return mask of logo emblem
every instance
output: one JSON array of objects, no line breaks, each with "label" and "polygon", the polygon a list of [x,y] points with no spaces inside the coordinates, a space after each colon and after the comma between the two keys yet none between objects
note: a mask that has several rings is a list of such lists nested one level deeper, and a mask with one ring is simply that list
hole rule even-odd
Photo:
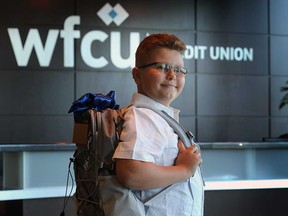
[{"label": "logo emblem", "polygon": [[97,13],[97,14],[106,25],[110,25],[113,21],[118,27],[120,25],[127,19],[129,15],[125,9],[118,3],[113,7],[108,3],[106,3]]}]

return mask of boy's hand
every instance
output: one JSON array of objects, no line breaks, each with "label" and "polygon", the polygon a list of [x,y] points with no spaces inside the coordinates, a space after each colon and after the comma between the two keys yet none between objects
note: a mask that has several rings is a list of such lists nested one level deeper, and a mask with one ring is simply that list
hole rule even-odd
[{"label": "boy's hand", "polygon": [[199,165],[202,161],[201,155],[196,146],[197,145],[193,145],[188,148],[186,148],[183,144],[183,143],[179,138],[178,144],[179,152],[174,165],[182,167],[186,170],[188,178],[193,175],[196,171]]}]

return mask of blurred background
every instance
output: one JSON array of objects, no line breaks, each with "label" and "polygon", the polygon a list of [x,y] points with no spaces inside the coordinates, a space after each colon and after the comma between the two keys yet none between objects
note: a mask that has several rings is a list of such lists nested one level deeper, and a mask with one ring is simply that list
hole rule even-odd
[{"label": "blurred background", "polygon": [[[107,94],[111,89],[117,92],[117,102],[122,106],[128,105],[131,96],[136,89],[131,76],[131,69],[134,65],[134,52],[139,42],[148,34],[163,32],[175,34],[185,41],[189,48],[186,54],[185,64],[189,71],[184,92],[173,105],[181,110],[181,122],[196,134],[196,141],[260,141],[264,138],[277,137],[288,132],[288,108],[278,109],[281,97],[285,94],[279,91],[288,79],[287,66],[288,26],[286,19],[288,4],[285,0],[259,0],[253,1],[245,0],[237,1],[229,0],[213,1],[209,0],[193,1],[189,0],[151,1],[140,2],[130,1],[61,0],[10,0],[1,7],[0,20],[0,96],[1,100],[0,117],[0,143],[42,143],[71,142],[73,117],[67,112],[73,101],[88,92]],[[108,14],[112,9],[116,16],[118,10],[118,19],[113,20]],[[97,13],[104,8],[102,19]]]},{"label": "blurred background", "polygon": [[[134,53],[139,43],[145,36],[155,33],[168,33],[175,34],[187,44],[187,50],[184,56],[185,65],[189,72],[186,78],[186,85],[182,94],[172,105],[181,110],[180,121],[184,127],[194,133],[196,141],[200,143],[260,143],[264,141],[286,141],[280,137],[288,132],[288,107],[279,108],[280,101],[285,93],[280,91],[288,80],[288,24],[287,20],[288,0],[191,0],[143,1],[121,0],[117,1],[87,0],[10,0],[2,4],[0,9],[0,146],[13,145],[13,149],[25,145],[31,145],[54,144],[72,144],[73,116],[68,111],[73,101],[88,92],[106,94],[111,90],[115,90],[117,95],[117,103],[123,106],[129,104],[131,96],[136,90],[130,71],[134,65]],[[29,199],[24,202],[14,201],[0,202],[0,215],[12,215],[13,209],[22,209],[13,215],[39,215],[33,200]],[[1,161],[7,157],[0,154],[0,173],[2,183],[3,174],[19,168],[12,162],[8,165]],[[63,198],[52,200],[42,198],[36,202],[40,209],[47,205],[61,207]],[[35,176],[41,176],[44,167],[38,167]],[[69,159],[59,156],[66,168]],[[278,164],[283,170],[287,174],[282,159]],[[73,146],[68,146],[68,156],[73,153]],[[214,199],[216,193],[207,197],[214,203]],[[42,215],[56,215],[45,211]],[[9,160],[16,156],[11,152]],[[51,147],[50,152],[58,150]],[[11,172],[10,181],[15,173]],[[265,157],[271,153],[265,151]],[[51,162],[47,161],[47,170]],[[281,192],[287,196],[287,190]],[[210,167],[211,173],[215,167]],[[44,158],[40,156],[39,161]],[[63,177],[62,182],[66,183]]]}]

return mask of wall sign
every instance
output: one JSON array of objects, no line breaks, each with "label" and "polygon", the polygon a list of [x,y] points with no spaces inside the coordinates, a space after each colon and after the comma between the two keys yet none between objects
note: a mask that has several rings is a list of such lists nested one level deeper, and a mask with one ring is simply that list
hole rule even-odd
[{"label": "wall sign", "polygon": [[[112,30],[108,33],[102,30],[97,29],[93,29],[83,34],[79,28],[81,24],[81,16],[74,15],[66,18],[63,25],[63,29],[49,29],[45,40],[41,40],[39,29],[35,28],[28,29],[27,38],[22,38],[20,28],[8,28],[7,30],[15,58],[18,67],[29,67],[29,61],[34,50],[40,67],[49,67],[54,53],[56,44],[58,40],[63,40],[63,67],[68,68],[75,66],[75,41],[80,39],[80,52],[83,62],[88,66],[92,68],[102,68],[112,63],[117,68],[122,69],[134,67],[134,54],[138,45],[142,39],[140,32],[131,31],[129,37],[129,48],[121,46],[121,31]],[[254,55],[254,51],[252,47],[246,47],[232,46],[226,47],[219,45],[210,46],[202,45],[195,45],[187,44],[187,50],[183,58],[188,59],[204,60],[208,58],[215,61],[253,61]],[[113,7],[107,2],[97,13],[98,16],[108,27],[112,22],[119,26],[130,17],[128,12],[118,3]],[[92,51],[92,46],[93,42],[102,43],[109,41],[110,45],[109,56],[102,56],[100,50],[96,58]],[[128,57],[121,57],[122,49],[129,50]],[[146,35],[150,34],[147,31]]]}]

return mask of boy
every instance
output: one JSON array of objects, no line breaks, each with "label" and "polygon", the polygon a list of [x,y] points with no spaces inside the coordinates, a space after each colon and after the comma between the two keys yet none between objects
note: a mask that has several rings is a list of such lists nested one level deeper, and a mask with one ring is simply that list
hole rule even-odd
[{"label": "boy", "polygon": [[[202,161],[200,153],[195,145],[185,148],[182,142],[165,120],[151,110],[143,108],[132,107],[128,108],[125,114],[125,121],[121,135],[119,144],[113,157],[116,159],[116,171],[119,182],[124,186],[131,189],[139,200],[145,204],[145,209],[146,215],[161,216],[181,216],[185,215],[199,216],[203,215],[203,203],[204,195],[202,178],[199,171],[199,165]],[[186,48],[185,44],[174,35],[164,34],[154,34],[145,38],[140,44],[136,52],[136,67],[133,68],[132,73],[138,92],[133,95],[131,104],[146,104],[160,110],[167,112],[170,116],[179,121],[179,110],[170,107],[170,103],[179,96],[183,89],[185,82],[185,76],[187,71],[183,66],[184,64],[182,56]],[[152,202],[147,202],[167,186],[179,183],[169,191]]]}]

